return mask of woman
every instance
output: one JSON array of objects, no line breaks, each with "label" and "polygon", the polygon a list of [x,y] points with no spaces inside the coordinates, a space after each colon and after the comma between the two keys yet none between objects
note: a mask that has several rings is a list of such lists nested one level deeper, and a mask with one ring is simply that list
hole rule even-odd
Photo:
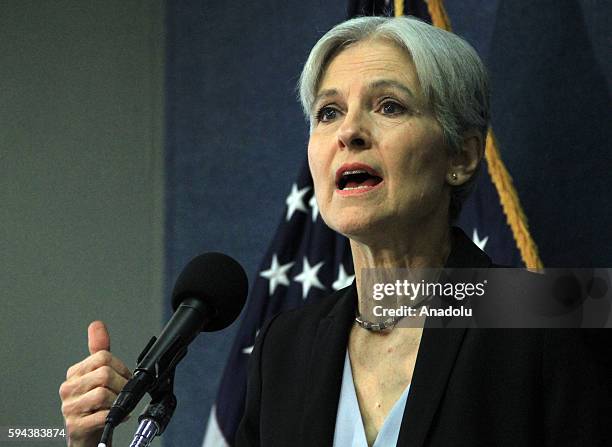
[{"label": "woman", "polygon": [[[450,221],[457,217],[465,193],[473,182],[483,155],[489,112],[486,72],[474,50],[460,38],[412,18],[381,18],[365,17],[341,23],[325,35],[312,50],[301,76],[300,95],[304,110],[310,121],[309,162],[320,212],[327,225],[350,239],[356,275],[357,290],[361,290],[361,271],[365,268],[443,267],[447,262],[453,242]],[[348,423],[345,430],[331,432],[332,424],[310,440],[325,445],[333,439],[335,445],[379,445],[396,445],[400,419],[384,431],[385,439],[377,438],[390,412],[411,383],[423,329],[371,331],[355,322],[353,296],[349,296],[345,312],[350,327],[341,324],[331,349],[337,352],[328,368],[335,371],[334,389],[348,389],[337,372],[350,368],[364,431]],[[283,445],[278,440],[259,432],[262,416],[250,417],[260,409],[248,407],[238,438],[249,446],[249,439],[261,438],[261,445]],[[259,350],[253,360],[258,361],[273,332],[281,323],[275,322],[260,338]],[[251,383],[248,404],[255,406],[266,405],[265,399]],[[326,405],[316,405],[318,411],[327,406],[330,410],[326,420],[340,422],[343,417],[331,401]],[[465,253],[459,252],[455,256],[474,255],[483,266],[490,263],[485,255],[468,246]],[[359,293],[357,308],[362,320],[370,298],[364,293]],[[303,311],[298,311],[292,324],[301,325]],[[277,357],[280,352],[272,345],[270,356]],[[274,358],[280,365],[289,359]],[[262,380],[256,374],[251,382]]]},{"label": "woman", "polygon": [[[409,446],[600,445],[598,418],[594,386],[602,369],[578,366],[593,363],[594,353],[585,348],[580,338],[568,332],[553,335],[540,331],[498,331],[493,334],[471,330],[395,329],[393,322],[370,321],[368,296],[360,291],[362,269],[374,267],[489,267],[492,261],[459,230],[450,226],[475,178],[482,158],[489,113],[486,71],[473,49],[458,37],[411,18],[360,18],[341,23],[326,34],[313,48],[300,79],[300,97],[311,127],[308,156],[320,213],[327,224],[350,239],[357,284],[316,303],[276,316],[262,328],[253,352],[245,412],[235,443],[240,446],[363,446]],[[60,390],[71,445],[95,446],[106,411],[129,375],[123,363],[107,352],[108,335],[99,322],[90,326],[93,355],[71,368]],[[569,385],[584,392],[584,397],[558,391]]]}]

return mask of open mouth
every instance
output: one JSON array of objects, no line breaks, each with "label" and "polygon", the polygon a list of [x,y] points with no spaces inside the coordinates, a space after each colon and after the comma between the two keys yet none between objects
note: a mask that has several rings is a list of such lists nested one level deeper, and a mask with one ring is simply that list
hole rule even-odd
[{"label": "open mouth", "polygon": [[357,168],[353,167],[341,167],[336,174],[336,188],[342,191],[347,191],[363,189],[371,189],[383,181],[382,177],[374,170],[368,167],[361,167]]}]

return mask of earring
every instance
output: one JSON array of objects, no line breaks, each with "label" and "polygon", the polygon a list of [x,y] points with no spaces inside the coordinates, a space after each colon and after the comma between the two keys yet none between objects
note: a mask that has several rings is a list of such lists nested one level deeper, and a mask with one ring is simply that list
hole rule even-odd
[{"label": "earring", "polygon": [[453,172],[451,175],[451,180],[453,183],[457,181],[458,178],[457,173]]}]

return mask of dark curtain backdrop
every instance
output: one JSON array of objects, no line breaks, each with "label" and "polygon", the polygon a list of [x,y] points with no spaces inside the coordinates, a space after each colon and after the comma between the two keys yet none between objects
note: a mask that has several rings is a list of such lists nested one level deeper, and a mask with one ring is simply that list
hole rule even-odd
[{"label": "dark curtain backdrop", "polygon": [[[309,49],[323,33],[346,16],[345,1],[261,0],[255,2],[167,1],[166,142],[166,297],[183,264],[201,251],[223,251],[240,261],[253,281],[253,275],[283,211],[285,199],[306,155],[307,131],[296,97],[295,85]],[[592,1],[466,0],[445,2],[455,31],[473,44],[490,68],[493,91],[493,123],[505,162],[514,180],[545,266],[612,266],[612,160],[610,116],[610,87],[612,79],[610,3]],[[163,438],[166,446],[199,447],[236,325],[220,333],[201,335],[190,348],[190,354],[177,369],[176,390],[179,406]]]}]

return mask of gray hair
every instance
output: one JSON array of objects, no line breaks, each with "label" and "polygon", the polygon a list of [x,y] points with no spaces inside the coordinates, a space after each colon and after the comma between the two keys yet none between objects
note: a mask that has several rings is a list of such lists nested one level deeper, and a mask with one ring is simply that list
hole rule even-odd
[{"label": "gray hair", "polygon": [[[312,49],[301,74],[299,82],[299,98],[312,132],[314,124],[313,107],[316,94],[325,70],[333,57],[348,46],[363,40],[380,38],[389,40],[397,44],[411,56],[423,91],[443,132],[444,139],[450,151],[455,153],[461,151],[463,132],[472,129],[479,131],[485,141],[489,120],[489,96],[488,77],[485,67],[474,49],[465,41],[456,35],[432,26],[414,17],[360,17],[338,24],[323,36]],[[466,184],[452,187],[449,214],[451,220],[457,219],[463,203],[473,188],[477,177],[476,172]]]}]

